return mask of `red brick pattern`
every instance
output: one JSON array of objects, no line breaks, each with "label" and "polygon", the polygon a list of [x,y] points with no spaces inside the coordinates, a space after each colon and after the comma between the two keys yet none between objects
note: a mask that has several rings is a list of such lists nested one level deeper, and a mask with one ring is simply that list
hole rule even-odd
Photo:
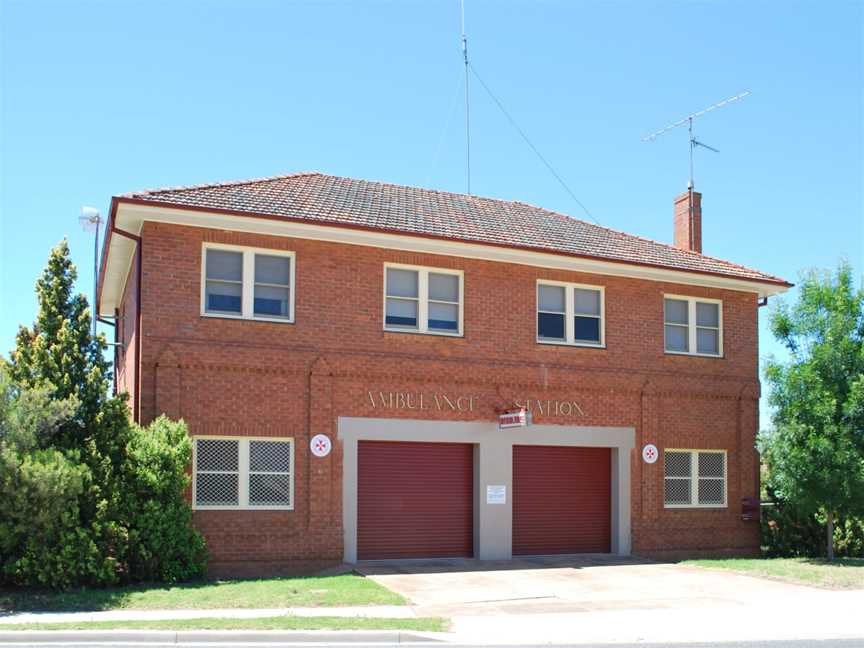
[{"label": "red brick pattern", "polygon": [[[758,551],[758,524],[740,520],[740,497],[758,495],[758,462],[753,440],[758,426],[757,305],[754,294],[411,253],[146,222],[143,230],[142,415],[145,422],[164,411],[187,420],[192,433],[293,437],[296,443],[294,511],[196,511],[194,521],[206,536],[217,573],[288,573],[339,561],[342,555],[341,445],[336,438],[338,416],[352,416],[494,421],[495,411],[521,398],[577,401],[585,417],[535,413],[535,422],[577,425],[635,427],[637,451],[632,456],[633,552],[646,555],[747,554]],[[200,316],[201,248],[205,241],[289,250],[296,252],[296,323],[270,323]],[[464,270],[464,338],[383,332],[383,265],[385,261]],[[535,343],[535,292],[537,278],[606,286],[606,349],[542,345]],[[715,510],[669,510],[663,508],[663,464],[644,465],[638,452],[646,442],[660,447],[724,449],[728,451],[728,508]],[[663,292],[723,299],[724,359],[665,355],[663,349]],[[393,410],[371,409],[368,391],[433,392],[476,397],[475,411]],[[328,433],[335,445],[327,459],[313,458],[308,450],[309,438],[316,433]],[[131,356],[121,365],[122,385],[127,385]]]},{"label": "red brick pattern", "polygon": [[674,204],[674,244],[676,248],[702,253],[702,220],[701,193],[692,191],[692,220],[691,216],[691,192],[688,191],[676,197]]}]

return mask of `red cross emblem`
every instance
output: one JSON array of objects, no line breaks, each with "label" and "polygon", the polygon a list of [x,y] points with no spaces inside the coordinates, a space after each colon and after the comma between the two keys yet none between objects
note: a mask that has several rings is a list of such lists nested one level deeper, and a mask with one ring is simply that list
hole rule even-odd
[{"label": "red cross emblem", "polygon": [[331,444],[330,440],[326,435],[318,434],[311,439],[310,447],[314,455],[318,457],[324,457],[328,455],[331,448]]}]

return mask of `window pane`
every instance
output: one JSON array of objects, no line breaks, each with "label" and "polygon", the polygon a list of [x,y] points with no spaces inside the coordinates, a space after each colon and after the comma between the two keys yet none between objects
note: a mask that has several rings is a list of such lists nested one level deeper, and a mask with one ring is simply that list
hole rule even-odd
[{"label": "window pane", "polygon": [[698,486],[698,503],[705,505],[721,505],[725,503],[724,488],[724,481],[721,479],[700,479]]},{"label": "window pane", "polygon": [[290,317],[289,304],[290,297],[289,288],[281,288],[269,286],[260,286],[256,285],[254,292],[254,314],[263,316],[287,318]]},{"label": "window pane", "polygon": [[670,351],[686,352],[689,351],[688,328],[676,325],[665,325],[665,350]]},{"label": "window pane", "polygon": [[681,479],[667,478],[665,481],[665,487],[664,500],[666,505],[686,505],[691,504],[691,483],[689,479]]},{"label": "window pane", "polygon": [[538,335],[540,339],[559,340],[564,340],[565,336],[565,318],[564,314],[538,313]]},{"label": "window pane", "polygon": [[688,313],[688,302],[684,300],[666,299],[665,302],[665,322],[667,323],[688,324],[689,320]]},{"label": "window pane", "polygon": [[237,440],[213,439],[196,439],[196,466],[198,471],[238,471],[238,458],[239,446]]},{"label": "window pane", "polygon": [[387,296],[410,297],[418,297],[418,271],[389,268],[387,270]]},{"label": "window pane", "polygon": [[697,328],[697,353],[711,354],[715,355],[719,354],[719,331],[715,329],[709,329]]},{"label": "window pane", "polygon": [[697,302],[696,304],[697,326],[719,327],[719,305],[712,303],[705,303]]},{"label": "window pane", "polygon": [[453,331],[458,331],[458,305],[454,304],[446,304],[430,302],[428,306],[428,315],[429,319],[428,324],[429,329]]},{"label": "window pane", "polygon": [[600,291],[595,290],[575,288],[574,307],[575,314],[600,315]]},{"label": "window pane", "polygon": [[255,254],[255,282],[283,285],[290,285],[290,266],[291,258],[282,256],[275,256]]},{"label": "window pane", "polygon": [[257,471],[286,472],[290,472],[291,450],[291,443],[282,441],[250,441],[249,448],[249,453],[250,471]]},{"label": "window pane", "polygon": [[561,286],[554,286],[540,285],[538,288],[538,310],[545,311],[549,311],[559,313],[564,313],[565,309],[565,289]]},{"label": "window pane", "polygon": [[206,277],[209,279],[218,279],[236,281],[242,281],[242,271],[243,257],[241,252],[235,252],[213,249],[206,249]]},{"label": "window pane", "polygon": [[581,317],[577,316],[574,320],[574,333],[575,341],[580,342],[591,342],[600,343],[600,319],[595,317]]},{"label": "window pane", "polygon": [[725,476],[724,466],[725,462],[723,453],[698,453],[698,473],[700,477],[716,477],[721,478]]},{"label": "window pane", "polygon": [[206,312],[241,313],[241,302],[242,288],[241,284],[235,283],[225,283],[217,281],[206,281],[205,308]]},{"label": "window pane", "polygon": [[429,299],[434,300],[455,302],[459,302],[459,277],[454,275],[450,275],[431,273],[429,275]]},{"label": "window pane", "polygon": [[691,477],[692,473],[691,458],[692,456],[690,452],[684,452],[668,451],[664,453],[664,468],[666,477]]},{"label": "window pane", "polygon": [[395,326],[417,328],[417,321],[418,303],[414,300],[388,298],[386,302],[386,314],[385,323],[390,326]]},{"label": "window pane", "polygon": [[255,506],[286,506],[291,504],[290,491],[290,475],[252,474],[249,477],[249,504]]},{"label": "window pane", "polygon": [[239,506],[239,483],[238,474],[214,473],[197,473],[196,478],[196,505],[225,506]]}]

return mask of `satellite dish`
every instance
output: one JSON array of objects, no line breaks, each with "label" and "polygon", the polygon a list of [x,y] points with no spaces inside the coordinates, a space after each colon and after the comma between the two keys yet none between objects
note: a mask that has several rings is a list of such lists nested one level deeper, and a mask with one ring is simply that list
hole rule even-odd
[{"label": "satellite dish", "polygon": [[91,233],[96,231],[101,221],[101,217],[100,213],[96,208],[85,206],[81,207],[81,214],[79,217],[79,222],[84,230]]}]

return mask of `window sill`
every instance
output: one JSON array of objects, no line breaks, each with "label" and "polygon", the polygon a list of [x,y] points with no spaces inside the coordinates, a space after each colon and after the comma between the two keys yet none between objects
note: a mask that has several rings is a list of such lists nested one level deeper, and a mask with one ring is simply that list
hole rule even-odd
[{"label": "window sill", "polygon": [[673,510],[694,510],[707,509],[712,510],[728,509],[728,505],[724,504],[710,505],[672,505],[664,504],[664,509]]},{"label": "window sill", "polygon": [[721,354],[709,354],[697,353],[685,352],[669,351],[664,349],[664,354],[667,355],[679,356],[694,357],[714,359],[723,359],[726,357]]},{"label": "window sill", "polygon": [[193,506],[191,510],[196,511],[293,511],[295,507],[291,506]]},{"label": "window sill", "polygon": [[202,313],[199,315],[203,318],[224,319],[241,321],[262,322],[290,324],[294,324],[296,320],[292,319],[277,318],[255,317],[246,317],[238,315],[207,313]]},{"label": "window sill", "polygon": [[464,338],[464,334],[460,332],[458,333],[452,333],[432,331],[424,331],[405,329],[385,328],[382,330],[386,333],[392,333],[407,334],[439,337],[460,338]]},{"label": "window sill", "polygon": [[597,349],[606,350],[606,344],[574,343],[563,341],[536,339],[536,343],[539,344],[553,346],[561,346],[573,348],[578,348]]}]

